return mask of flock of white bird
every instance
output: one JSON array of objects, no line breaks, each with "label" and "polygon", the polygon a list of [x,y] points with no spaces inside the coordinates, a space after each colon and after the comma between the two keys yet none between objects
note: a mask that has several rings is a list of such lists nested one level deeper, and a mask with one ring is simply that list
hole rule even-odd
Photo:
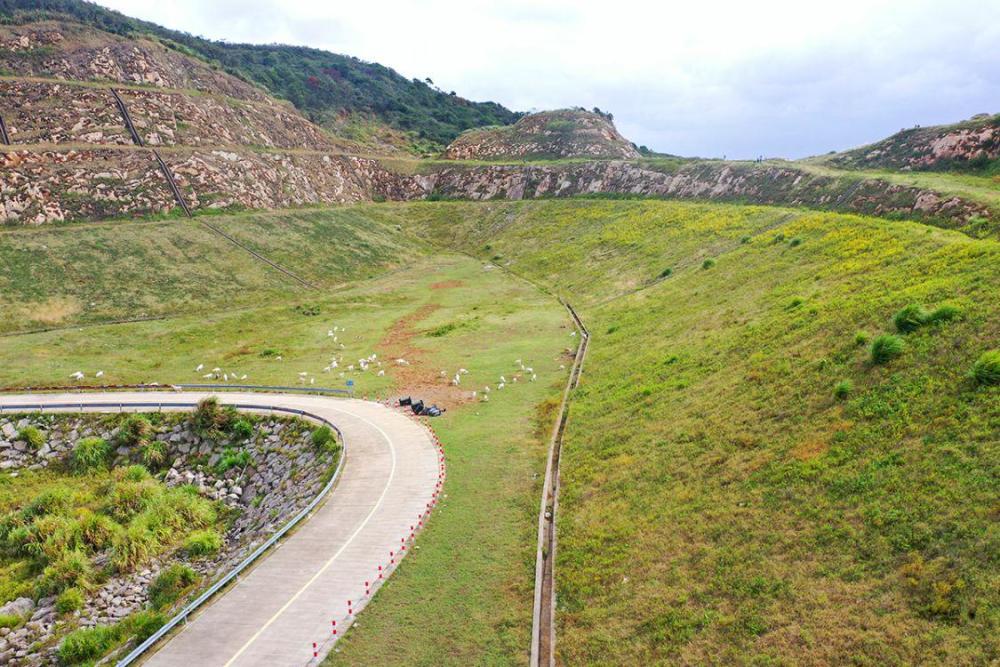
[{"label": "flock of white bird", "polygon": [[[385,375],[385,369],[377,354],[373,353],[368,356],[357,360],[356,364],[348,364],[345,370],[337,370],[343,367],[343,354],[333,354],[328,365],[322,369],[325,374],[337,371],[340,378],[345,378],[348,373],[360,373],[374,371],[379,378]],[[247,381],[249,374],[241,374],[234,370],[217,367],[202,375],[202,379],[220,381],[224,383]],[[529,382],[537,382],[537,374],[532,367],[524,364],[522,359],[518,359],[514,362],[518,369],[510,379],[510,383],[516,383],[523,378],[527,378]],[[346,346],[340,340],[346,329],[337,325],[327,331],[327,336],[343,350]],[[471,398],[487,402],[492,389],[492,385],[485,385],[481,393],[477,390],[471,391]],[[450,385],[457,387],[461,385],[463,376],[470,374],[467,368],[460,368],[451,376]],[[298,381],[302,384],[315,385],[315,376],[307,371],[298,372]],[[495,387],[497,391],[505,390],[509,380],[501,373]],[[71,374],[70,378],[77,382],[83,381],[86,376],[81,370]],[[403,358],[398,358],[393,361],[398,366],[409,366],[410,362]],[[207,366],[201,363],[193,371],[201,374]],[[449,378],[450,373],[445,370],[440,370],[440,378]],[[104,371],[99,371],[93,376],[98,379],[104,377]],[[283,360],[282,356],[277,356],[273,359],[279,362]],[[565,365],[559,367],[564,370]]]}]

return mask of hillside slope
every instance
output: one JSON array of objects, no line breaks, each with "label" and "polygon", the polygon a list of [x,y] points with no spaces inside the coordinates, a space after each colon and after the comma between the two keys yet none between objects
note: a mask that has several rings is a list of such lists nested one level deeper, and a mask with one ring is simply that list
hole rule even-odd
[{"label": "hillside slope", "polygon": [[425,150],[445,145],[467,128],[513,122],[519,115],[493,102],[473,102],[437,89],[423,81],[406,79],[388,67],[312,48],[277,45],[257,45],[214,42],[133,18],[80,0],[0,0],[0,16],[15,24],[47,18],[70,18],[102,31],[130,38],[152,38],[265,88],[272,94],[290,101],[313,120],[346,133],[353,139],[380,146],[393,143],[412,150]]},{"label": "hillside slope", "polygon": [[[558,562],[558,650],[564,664],[994,664],[1000,657],[995,639],[1000,620],[996,483],[1000,470],[1000,387],[977,384],[968,373],[983,352],[1000,347],[1000,245],[906,222],[761,207],[653,202],[542,202],[514,204],[412,206],[404,213],[411,226],[539,282],[573,302],[593,333],[582,385],[573,397],[562,459]],[[951,304],[950,316],[903,334],[896,332],[893,316],[910,303],[931,309]],[[872,362],[872,340],[890,332],[903,340],[902,356],[883,363]]]},{"label": "hillside slope", "polygon": [[981,114],[966,121],[947,125],[906,129],[870,145],[814,159],[819,162],[850,169],[883,169],[906,170],[1000,172],[1000,115]]},{"label": "hillside slope", "polygon": [[512,125],[467,131],[450,144],[441,156],[446,159],[498,160],[582,158],[597,159],[634,159],[639,157],[639,151],[618,132],[609,116],[580,109],[565,109],[535,113],[525,116]]}]

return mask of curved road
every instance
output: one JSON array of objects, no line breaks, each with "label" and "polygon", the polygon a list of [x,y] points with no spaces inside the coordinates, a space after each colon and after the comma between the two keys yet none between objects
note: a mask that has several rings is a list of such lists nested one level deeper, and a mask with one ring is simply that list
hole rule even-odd
[{"label": "curved road", "polygon": [[[155,410],[158,402],[196,402],[207,395],[216,395],[221,402],[279,406],[307,411],[337,424],[347,442],[347,454],[339,481],[316,512],[259,561],[237,584],[205,606],[192,620],[148,658],[145,664],[158,666],[197,666],[298,665],[315,664],[313,642],[321,659],[334,646],[333,621],[340,636],[371,597],[366,594],[366,580],[375,593],[381,564],[386,575],[391,572],[390,551],[398,565],[401,539],[405,539],[409,550],[411,528],[433,500],[440,465],[431,432],[410,418],[374,402],[309,396],[244,393],[128,393],[0,395],[0,405],[82,404],[118,402],[145,403]],[[354,615],[348,616],[348,600]]]}]

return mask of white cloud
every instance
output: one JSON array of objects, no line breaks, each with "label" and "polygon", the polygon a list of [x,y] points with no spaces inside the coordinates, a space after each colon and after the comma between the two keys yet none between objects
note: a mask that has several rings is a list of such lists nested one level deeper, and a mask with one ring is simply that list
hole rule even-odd
[{"label": "white cloud", "polygon": [[622,131],[636,142],[671,153],[739,157],[761,154],[797,157],[864,143],[908,125],[956,121],[977,112],[1000,112],[1000,4],[997,0],[842,0],[834,4],[786,0],[673,2],[558,0],[543,2],[527,0],[372,0],[360,3],[263,0],[175,0],[165,4],[140,0],[100,0],[106,6],[177,29],[228,41],[299,43],[386,64],[408,77],[430,77],[441,87],[473,99],[491,99],[520,110],[578,105],[612,110]]}]

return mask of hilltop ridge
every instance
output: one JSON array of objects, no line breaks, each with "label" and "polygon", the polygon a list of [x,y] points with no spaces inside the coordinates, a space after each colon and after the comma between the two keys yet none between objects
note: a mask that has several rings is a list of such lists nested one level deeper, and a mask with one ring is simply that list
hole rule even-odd
[{"label": "hilltop ridge", "polygon": [[615,129],[611,114],[580,109],[562,109],[535,113],[523,117],[511,125],[470,130],[465,132],[449,145],[441,156],[446,159],[472,159],[485,160],[585,158],[598,159],[634,159],[640,156],[639,151]]}]

